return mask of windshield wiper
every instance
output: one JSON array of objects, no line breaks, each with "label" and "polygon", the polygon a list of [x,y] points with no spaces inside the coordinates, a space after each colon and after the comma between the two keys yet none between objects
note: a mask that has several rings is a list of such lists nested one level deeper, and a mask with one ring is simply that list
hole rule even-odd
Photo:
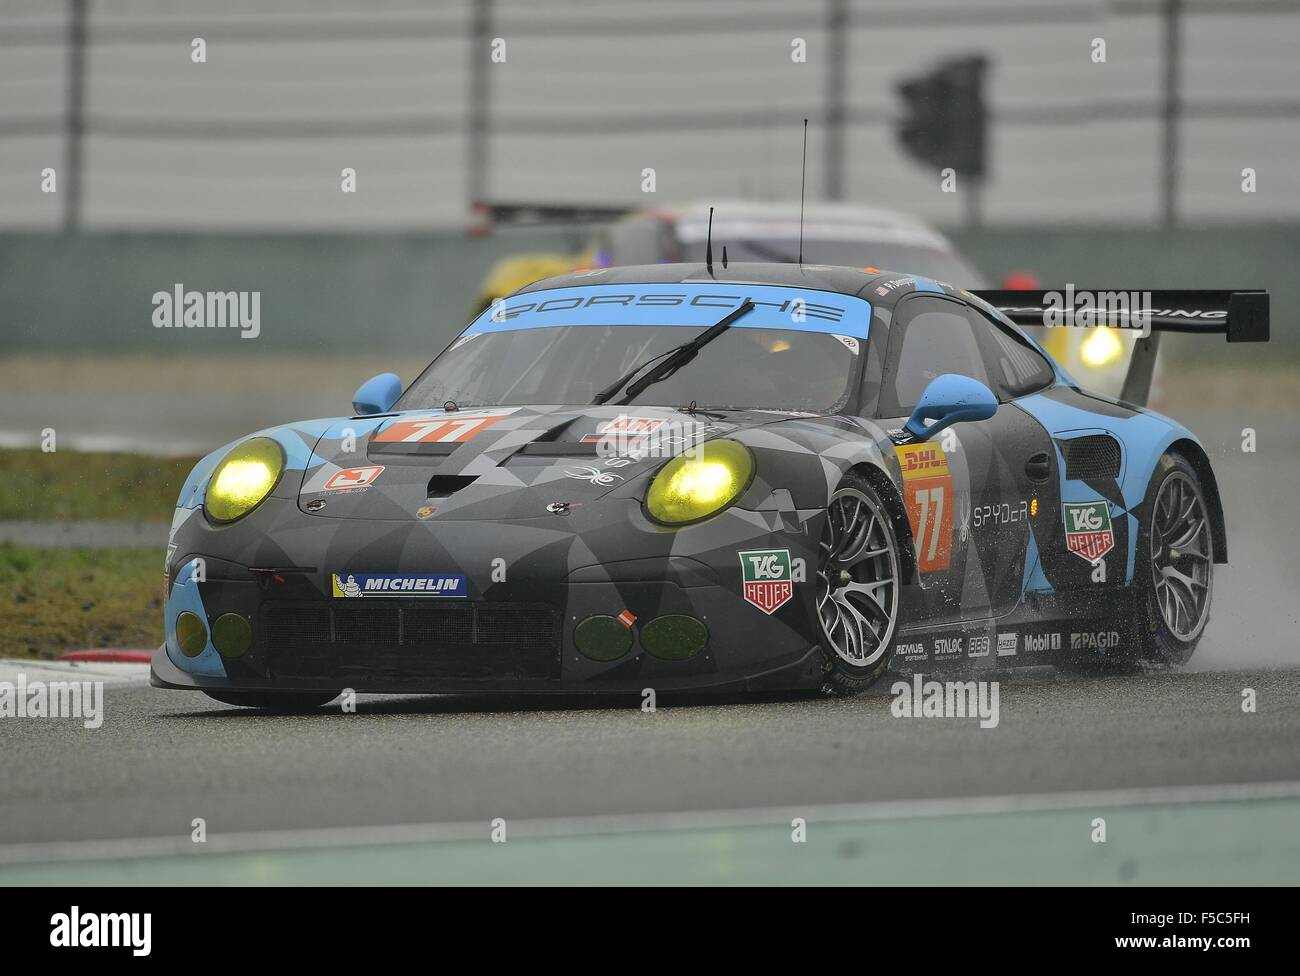
[{"label": "windshield wiper", "polygon": [[754,308],[754,302],[747,300],[717,323],[687,342],[638,365],[615,382],[598,393],[592,402],[598,404],[607,402],[634,376],[655,363],[662,360],[656,368],[630,385],[619,404],[626,405],[651,385],[669,377],[684,365],[696,357],[700,349],[719,336]]}]

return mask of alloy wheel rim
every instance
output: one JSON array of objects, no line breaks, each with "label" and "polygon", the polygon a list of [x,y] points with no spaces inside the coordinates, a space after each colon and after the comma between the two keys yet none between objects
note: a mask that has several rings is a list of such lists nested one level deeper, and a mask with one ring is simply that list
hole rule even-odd
[{"label": "alloy wheel rim", "polygon": [[890,644],[898,609],[898,557],[888,531],[885,514],[878,504],[856,489],[843,487],[831,497],[820,543],[820,558],[817,576],[817,607],[823,639],[841,660],[855,667],[868,667],[878,661]]},{"label": "alloy wheel rim", "polygon": [[1208,614],[1211,586],[1212,543],[1205,508],[1192,480],[1181,471],[1175,471],[1162,484],[1156,499],[1151,532],[1151,564],[1157,602],[1165,625],[1178,640],[1186,642],[1196,637],[1204,625]]}]

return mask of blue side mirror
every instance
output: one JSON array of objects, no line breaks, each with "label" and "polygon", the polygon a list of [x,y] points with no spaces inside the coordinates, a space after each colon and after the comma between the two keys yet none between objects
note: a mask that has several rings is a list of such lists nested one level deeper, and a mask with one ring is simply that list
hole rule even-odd
[{"label": "blue side mirror", "polygon": [[[998,406],[997,399],[987,386],[972,378],[955,374],[942,374],[929,383],[905,425],[905,430],[917,440],[924,441],[954,423],[989,419],[994,415]],[[924,425],[926,420],[935,421],[928,426]]]},{"label": "blue side mirror", "polygon": [[357,415],[369,415],[387,413],[400,396],[402,391],[401,379],[394,373],[381,373],[368,380],[360,386],[354,395],[352,405]]}]

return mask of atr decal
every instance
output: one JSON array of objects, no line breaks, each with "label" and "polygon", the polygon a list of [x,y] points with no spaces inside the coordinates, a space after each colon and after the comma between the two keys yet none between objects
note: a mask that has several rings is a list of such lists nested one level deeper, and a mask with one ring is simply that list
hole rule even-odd
[{"label": "atr decal", "polygon": [[467,441],[482,431],[517,411],[518,407],[511,407],[465,413],[457,412],[433,414],[394,422],[371,438],[377,442],[428,443],[432,442],[458,443]]},{"label": "atr decal", "polygon": [[459,574],[414,575],[350,574],[332,574],[332,595],[337,598],[390,597],[464,597],[468,596],[467,577]]},{"label": "atr decal", "polygon": [[385,469],[383,465],[375,465],[342,469],[338,471],[328,479],[323,487],[324,491],[339,491],[365,488],[372,484]]},{"label": "atr decal", "polygon": [[1114,536],[1108,504],[1105,500],[1080,504],[1065,504],[1063,508],[1067,549],[1093,564],[1114,547]]},{"label": "atr decal", "polygon": [[919,571],[923,573],[947,570],[950,566],[952,543],[952,480],[944,450],[937,444],[924,443],[896,446],[896,450],[902,474],[905,506],[914,541]]},{"label": "atr decal", "polygon": [[582,443],[596,443],[607,437],[619,437],[631,439],[646,436],[660,429],[667,421],[663,418],[621,415],[606,423],[598,425],[596,432],[580,438]]},{"label": "atr decal", "polygon": [[793,597],[793,584],[791,576],[791,559],[788,549],[743,551],[739,553],[742,568],[743,596],[746,601],[769,615]]}]

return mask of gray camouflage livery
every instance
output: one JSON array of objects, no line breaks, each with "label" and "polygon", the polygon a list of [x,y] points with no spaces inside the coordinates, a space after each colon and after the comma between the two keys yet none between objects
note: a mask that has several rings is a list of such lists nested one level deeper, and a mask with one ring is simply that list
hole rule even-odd
[{"label": "gray camouflage livery", "polygon": [[[854,691],[892,671],[1013,667],[1095,655],[1180,660],[1195,646],[1208,612],[1211,565],[1227,558],[1222,510],[1207,457],[1194,436],[1167,417],[1083,392],[1017,326],[973,294],[916,276],[828,267],[734,264],[726,271],[693,264],[613,268],[538,281],[480,316],[440,358],[478,333],[528,327],[528,316],[555,307],[576,323],[594,304],[607,326],[640,305],[702,306],[711,318],[758,299],[769,326],[794,312],[798,329],[828,331],[842,343],[849,384],[831,412],[711,405],[709,377],[697,375],[699,404],[444,404],[286,425],[258,433],[282,447],[285,467],[269,496],[241,519],[219,524],[204,510],[209,478],[232,444],[200,460],[181,491],[168,545],[164,643],[153,660],[153,682],[243,704],[323,702],[347,687],[360,692],[549,691],[638,692],[713,688]],[[753,477],[730,505],[694,524],[662,525],[646,511],[648,486],[672,455],[725,439],[745,446],[753,461]],[[930,432],[908,421],[923,385],[965,376],[997,401],[986,417]],[[203,621],[207,642],[180,647],[176,620],[187,612]],[[223,618],[250,637],[232,650],[214,645]]]}]

